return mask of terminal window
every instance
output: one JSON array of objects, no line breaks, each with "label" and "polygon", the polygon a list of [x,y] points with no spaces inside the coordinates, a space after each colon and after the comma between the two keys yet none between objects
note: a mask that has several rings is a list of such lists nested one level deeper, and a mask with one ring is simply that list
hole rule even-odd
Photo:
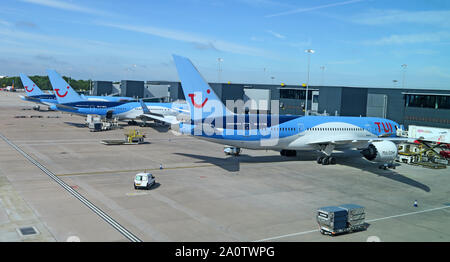
[{"label": "terminal window", "polygon": [[450,109],[450,96],[425,95],[406,95],[406,97],[405,102],[407,107],[432,108],[437,109]]},{"label": "terminal window", "polygon": [[[306,98],[306,90],[292,89],[280,89],[280,98],[289,99],[301,99],[305,100]],[[312,91],[308,91],[308,99],[311,99],[312,97]]]},{"label": "terminal window", "polygon": [[438,96],[437,100],[438,108],[446,109],[450,109],[450,96]]}]

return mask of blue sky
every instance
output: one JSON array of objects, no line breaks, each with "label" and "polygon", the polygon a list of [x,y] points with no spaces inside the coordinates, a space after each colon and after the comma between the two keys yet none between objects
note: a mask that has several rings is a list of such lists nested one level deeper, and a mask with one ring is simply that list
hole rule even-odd
[{"label": "blue sky", "polygon": [[179,80],[170,54],[176,53],[190,58],[208,81],[214,82],[218,80],[218,58],[223,58],[221,78],[222,82],[247,83],[273,83],[300,84],[307,81],[307,56],[304,49],[314,49],[315,53],[311,55],[310,85],[338,85],[401,88],[403,75],[401,64],[406,64],[405,85],[410,88],[429,88],[450,89],[450,2],[446,0],[317,0],[311,1],[289,0],[176,0],[154,1],[136,0],[124,1],[102,0],[2,0],[0,11],[0,75],[17,75],[21,72],[32,75],[44,75],[47,68],[52,68],[63,74],[79,79],[110,80],[132,79],[137,80]]}]

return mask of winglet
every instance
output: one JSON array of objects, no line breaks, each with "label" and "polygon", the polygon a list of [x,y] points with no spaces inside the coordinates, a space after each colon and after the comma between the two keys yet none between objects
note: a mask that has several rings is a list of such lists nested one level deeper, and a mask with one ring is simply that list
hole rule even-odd
[{"label": "winglet", "polygon": [[142,108],[144,114],[151,114],[150,110],[148,108],[144,102],[143,103],[143,99],[139,99],[140,104]]}]

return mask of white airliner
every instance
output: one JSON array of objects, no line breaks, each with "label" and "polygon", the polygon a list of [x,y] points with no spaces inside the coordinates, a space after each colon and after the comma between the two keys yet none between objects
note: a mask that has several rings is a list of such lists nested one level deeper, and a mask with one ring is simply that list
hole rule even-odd
[{"label": "white airliner", "polygon": [[222,102],[196,69],[189,59],[174,55],[174,59],[185,96],[190,108],[191,122],[180,124],[180,131],[209,141],[234,147],[238,149],[242,148],[279,151],[281,155],[294,156],[300,151],[311,150],[317,150],[323,153],[317,160],[320,165],[336,164],[336,159],[332,156],[333,150],[352,149],[358,149],[366,159],[376,162],[381,162],[385,168],[390,167],[398,152],[396,144],[392,141],[403,141],[408,139],[396,137],[396,130],[402,127],[399,124],[389,119],[369,117],[310,116],[262,115],[237,115],[230,111]]}]

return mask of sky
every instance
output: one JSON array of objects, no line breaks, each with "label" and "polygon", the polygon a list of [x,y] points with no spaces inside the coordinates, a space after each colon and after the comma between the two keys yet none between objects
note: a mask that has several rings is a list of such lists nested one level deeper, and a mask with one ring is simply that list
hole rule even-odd
[{"label": "sky", "polygon": [[[0,75],[16,76],[20,73],[31,75],[45,75],[48,68],[55,69],[60,73],[78,79],[109,80],[160,80],[179,81],[171,54],[177,54],[190,58],[208,82],[285,84],[300,85],[307,82],[309,67],[311,85],[445,89],[450,90],[450,1],[444,0],[283,0],[131,0],[127,1],[105,0],[2,0],[0,11]],[[306,49],[312,49],[315,53],[305,53]]]}]

